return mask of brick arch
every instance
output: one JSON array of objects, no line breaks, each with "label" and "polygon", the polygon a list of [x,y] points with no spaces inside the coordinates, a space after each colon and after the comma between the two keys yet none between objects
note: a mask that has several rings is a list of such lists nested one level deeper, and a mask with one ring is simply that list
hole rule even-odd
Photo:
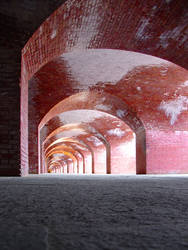
[{"label": "brick arch", "polygon": [[49,168],[48,173],[55,172],[56,172],[56,170],[62,167],[62,166],[61,162],[57,161],[53,163],[52,163],[50,167]]},{"label": "brick arch", "polygon": [[[62,155],[58,157],[56,156],[52,157],[54,156],[52,156],[48,163],[49,163],[49,166],[47,168],[49,172],[52,172],[53,172],[54,168],[53,164],[54,166],[55,164],[55,173],[59,173],[60,172],[60,168],[61,168],[64,162],[66,162],[67,168],[67,174],[69,171],[69,165],[68,163],[70,159],[71,161],[71,162],[74,166],[74,161],[70,156],[61,154]],[[51,170],[52,167],[52,171]]]},{"label": "brick arch", "polygon": [[[133,134],[132,129],[123,122],[123,121],[116,117],[100,111],[82,109],[84,110],[77,110],[67,111],[59,114],[50,119],[45,125],[44,127],[48,127],[48,129],[41,129],[41,134],[40,136],[41,140],[40,145],[45,138],[52,137],[57,133],[56,131],[60,132],[70,128],[79,128],[89,132],[91,136],[96,136],[102,140],[106,147],[107,151],[107,173],[122,173],[126,174],[135,173],[143,170],[138,169],[143,162],[139,161],[139,155],[137,160],[137,170],[136,167],[136,161],[134,164],[131,159],[128,152],[126,160],[123,152],[121,156],[117,151],[117,145],[121,144],[123,139],[125,142],[130,140],[130,135],[132,139]],[[142,132],[140,128],[136,136],[137,137],[137,144],[139,140],[139,133]],[[86,119],[88,115],[92,118],[92,121],[90,122]],[[119,154],[119,158],[123,158],[121,163],[117,157],[118,153]],[[66,117],[68,117],[67,126],[66,123]],[[74,124],[75,120],[79,123]],[[117,112],[120,113],[122,117],[122,112]],[[77,120],[77,115],[78,117],[80,120]],[[80,119],[79,117],[80,115],[77,114],[81,114]],[[125,149],[126,151],[126,147],[124,144]],[[124,131],[126,131],[125,136]],[[116,134],[118,135],[116,139]],[[123,163],[125,161],[128,163]],[[117,165],[119,161],[119,166]],[[63,105],[65,107],[64,102]],[[136,122],[136,120],[133,121]]]},{"label": "brick arch", "polygon": [[[94,1],[86,0],[68,0],[53,13],[38,29],[33,35],[23,49],[23,61],[24,65],[23,72],[28,70],[29,78],[40,68],[46,63],[63,53],[75,50],[84,50],[89,48],[98,49],[104,48],[109,49],[117,49],[134,51],[159,57],[173,62],[186,68],[187,64],[186,59],[180,54],[185,54],[186,50],[185,33],[187,25],[187,18],[186,14],[187,1],[183,0],[178,3],[169,3],[162,0],[155,2],[147,1],[134,3],[130,0],[124,1],[114,1],[98,0]],[[173,10],[176,14],[177,22],[173,22],[174,18]],[[165,20],[168,16],[168,22],[164,26]],[[174,53],[171,52],[174,47]],[[134,16],[134,19],[129,17]]]},{"label": "brick arch", "polygon": [[[68,1],[49,17],[40,28],[36,32],[25,46],[22,53],[21,97],[21,158],[22,164],[21,171],[23,175],[28,173],[28,81],[38,72],[43,73],[43,66],[56,66],[55,62],[51,62],[60,57],[62,62],[62,57],[70,56],[72,52],[84,52],[89,49],[98,50],[104,50],[109,49],[115,51],[134,51],[156,56],[163,58],[183,66],[188,67],[185,58],[186,45],[184,41],[185,35],[185,29],[187,24],[186,11],[187,2],[181,1],[176,4],[161,0],[154,4],[149,0],[143,2],[144,7],[139,4],[133,7],[131,0],[125,1],[120,4],[114,3],[117,1],[108,1],[100,0],[94,1],[84,0],[76,1]],[[176,89],[167,100],[164,95],[157,94],[155,98],[160,102],[156,114],[159,119],[156,124],[155,129],[161,122],[160,116],[166,119],[174,115],[168,112],[168,106],[178,102],[183,108],[187,103],[187,92],[185,89],[175,97]],[[176,138],[175,131],[183,131],[179,138],[185,151],[187,149],[183,132],[187,130],[185,109],[181,114],[181,118],[173,128],[169,135],[175,144]],[[37,134],[37,127],[41,119],[54,104],[51,107],[49,104],[46,111],[44,107],[45,102],[40,106],[40,99],[34,98],[38,105],[42,108],[36,118],[36,124],[30,124],[35,127],[33,133],[34,141]],[[150,150],[155,142],[159,141],[154,130],[152,125],[148,130],[148,139]],[[122,82],[113,89],[111,83],[105,82],[105,86],[111,93],[119,91],[117,86],[125,87],[124,83],[130,83],[125,76]],[[187,77],[179,77],[178,71],[184,71],[175,65],[177,75],[174,77],[180,84],[180,88],[183,83],[186,83],[188,74],[183,74]],[[135,107],[134,100],[129,98],[129,106],[137,112],[139,104]],[[152,156],[155,151],[162,151],[162,144],[160,150],[156,149],[156,144],[153,150],[150,165],[154,165],[152,159],[160,156]],[[177,22],[173,22],[173,10],[178,9],[178,15]],[[155,86],[150,86],[152,91],[148,95],[153,96],[157,92],[155,88],[158,84],[157,82]],[[167,164],[170,165],[176,162],[173,168],[174,172],[178,163],[176,158]],[[168,89],[170,84],[169,77],[166,81],[165,87],[167,91],[162,94],[168,93]],[[34,89],[36,94],[40,87],[35,89],[36,84],[32,85],[33,81],[30,81],[30,87]],[[64,98],[75,93],[70,92],[66,89]],[[159,132],[161,138],[166,138],[165,131]],[[66,76],[62,79],[70,83],[68,78],[69,74],[63,74]],[[135,96],[135,89],[131,89],[129,95]],[[33,154],[36,154],[36,146],[33,142]],[[164,24],[167,15],[170,21]],[[143,9],[147,11],[147,15],[143,15]],[[143,102],[139,112],[145,107]],[[166,131],[168,127],[162,126],[162,129]],[[163,82],[164,75],[158,81]],[[144,109],[146,117],[149,111]],[[128,18],[134,14],[134,19]],[[124,92],[119,97],[124,98]],[[140,101],[140,94],[136,100]],[[149,102],[152,108],[153,101]],[[48,72],[47,77],[53,72]],[[185,171],[185,159],[183,169]],[[61,72],[65,73],[63,67]],[[174,151],[169,149],[168,153]],[[151,37],[151,33],[156,35]],[[144,99],[148,102],[148,97]],[[180,151],[179,156],[183,154]],[[112,56],[111,61],[114,61]],[[184,127],[181,126],[184,122]],[[136,88],[141,86],[137,85]],[[34,164],[37,164],[35,160]]]},{"label": "brick arch", "polygon": [[[56,148],[57,143],[61,141],[64,141],[66,130],[70,134],[67,140],[69,140],[69,138],[75,138],[83,143],[92,152],[92,159],[93,157],[92,164],[92,173],[96,172],[97,167],[97,163],[94,162],[97,160],[96,157],[94,157],[96,154],[95,146],[90,143],[90,141],[87,141],[87,137],[92,135],[92,136],[96,137],[96,139],[100,141],[103,146],[103,149],[106,153],[106,141],[104,137],[102,140],[102,136],[98,134],[90,134],[90,130],[86,128],[85,127],[84,133],[88,133],[84,135],[77,133],[79,134],[75,135],[73,133],[72,137],[71,134],[72,130],[74,133],[74,129],[75,125],[72,125],[70,124],[69,128],[66,128],[66,126],[61,126],[59,129],[59,127],[53,130],[53,132],[47,136],[43,143],[42,143],[44,152],[50,148],[48,147],[52,147]],[[106,161],[104,164],[104,168],[106,168]],[[76,126],[77,129],[80,129],[78,128],[80,127]],[[82,126],[82,130],[83,128],[85,126]]]},{"label": "brick arch", "polygon": [[[89,169],[93,169],[94,167],[94,153],[91,146],[85,142],[85,141],[80,138],[80,139],[74,137],[70,137],[68,138],[61,138],[61,141],[56,140],[54,141],[52,140],[54,146],[55,146],[62,143],[70,143],[72,146],[72,143],[75,144],[80,147],[80,146],[85,148],[87,151],[84,158],[86,163],[85,164],[85,168],[84,169],[86,173],[91,173],[87,170]],[[45,172],[45,168],[44,163],[43,164],[45,158],[42,153],[42,164],[41,162],[42,167],[39,168],[39,173],[43,173]],[[87,160],[87,158],[90,158],[90,160]],[[51,147],[51,144],[48,145]],[[48,143],[48,140],[47,141]],[[47,148],[48,150],[48,147]]]},{"label": "brick arch", "polygon": [[[82,152],[84,160],[84,173],[89,173],[87,169],[89,169],[93,167],[94,163],[94,155],[92,150],[90,146],[83,141],[75,138],[64,138],[66,139],[61,139],[63,140],[59,143],[58,142],[54,145],[59,145],[59,144],[64,143],[69,145],[74,146],[76,147],[76,151],[80,152],[80,153]],[[39,173],[43,173],[44,171],[39,170]]]},{"label": "brick arch", "polygon": [[39,130],[49,122],[54,116],[67,111],[74,110],[85,109],[96,110],[108,113],[108,114],[116,116],[124,121],[135,131],[138,129],[143,129],[144,125],[140,118],[137,116],[136,112],[132,111],[127,103],[120,98],[102,90],[92,90],[90,91],[85,91],[77,93],[66,98],[62,100],[52,107],[45,115],[41,120],[38,127]]},{"label": "brick arch", "polygon": [[[110,157],[111,159],[110,152],[110,145],[108,141],[98,130],[97,132],[97,128],[93,127],[91,124],[87,123],[72,123],[65,125],[65,123],[61,121],[61,118],[57,115],[58,116],[54,116],[45,126],[49,127],[48,128],[48,131],[44,130],[45,131],[41,130],[40,133],[39,138],[40,136],[39,149],[39,167],[40,169],[41,161],[40,157],[42,150],[44,144],[47,139],[49,140],[58,133],[72,129],[83,129],[84,131],[97,138],[97,140],[100,140],[105,147],[106,155],[107,173],[110,173],[110,163],[111,165]],[[93,155],[92,166],[92,173],[94,173],[95,166],[96,166],[94,157]],[[41,135],[42,133],[42,137]]]},{"label": "brick arch", "polygon": [[[74,146],[66,144],[67,143],[59,143],[55,145],[56,150],[57,149],[59,148],[63,150],[63,151],[67,150],[74,153],[74,154],[77,159],[78,164],[77,169],[77,173],[83,173],[84,167],[84,156],[82,152],[79,151],[81,150],[77,150]],[[46,154],[52,150],[53,150],[53,146],[45,150],[44,154],[46,155]]]},{"label": "brick arch", "polygon": [[74,152],[73,152],[69,150],[64,150],[61,148],[55,148],[45,156],[46,165],[46,169],[45,173],[47,173],[50,165],[51,164],[50,161],[54,161],[52,160],[56,158],[57,155],[57,158],[60,158],[66,156],[70,157],[67,159],[69,160],[70,158],[73,162],[73,168],[72,173],[76,173],[77,172],[78,164],[78,159]]},{"label": "brick arch", "polygon": [[[131,111],[128,105],[123,101],[119,98],[113,95],[103,91],[91,90],[93,91],[86,91],[78,93],[67,98],[63,100],[54,106],[44,117],[41,121],[39,125],[39,133],[38,137],[41,138],[40,132],[45,124],[50,127],[50,119],[52,124],[57,122],[55,117],[54,123],[52,119],[53,116],[70,110],[84,109],[88,109],[101,111],[119,118],[129,126],[135,132],[136,136],[136,148],[137,160],[136,165],[137,163],[137,173],[142,174],[146,172],[146,155],[145,148],[146,150],[145,139],[145,130],[144,125],[141,120],[137,117],[136,113]],[[105,109],[109,107],[109,111]],[[110,163],[107,164],[110,165]]]},{"label": "brick arch", "polygon": [[[47,132],[50,127],[54,127],[63,125],[59,121],[58,115],[64,112],[72,110],[87,109],[102,111],[113,116],[117,117],[127,124],[136,134],[136,140],[137,162],[136,160],[137,168],[136,172],[139,174],[143,173],[142,174],[146,172],[145,137],[145,130],[143,122],[138,118],[135,112],[132,112],[127,104],[119,98],[113,95],[103,91],[93,90],[89,91],[86,91],[78,93],[67,98],[63,100],[54,106],[44,117],[41,121],[39,125],[39,129],[38,136],[40,139],[39,144],[41,144],[41,141],[44,137],[43,133]],[[110,145],[107,141],[105,142],[107,149],[107,165],[108,173],[110,173],[111,165]],[[44,130],[43,127],[49,128]],[[41,150],[39,147],[39,151]]]},{"label": "brick arch", "polygon": [[[77,165],[76,168],[75,166],[76,170],[74,168],[74,173],[79,173],[80,163],[80,154],[72,148],[61,144],[62,145],[57,145],[49,150],[46,150],[44,153],[46,161],[47,160],[49,156],[55,152],[57,153],[58,152],[67,152],[72,154],[76,160]],[[47,168],[45,172],[49,172],[47,170]]]},{"label": "brick arch", "polygon": [[[62,141],[64,142],[60,142],[55,145],[57,146],[62,145],[67,146],[78,152],[81,155],[82,159],[82,170],[78,173],[85,173],[85,160],[86,154],[83,152],[89,150],[86,148],[79,147],[79,143],[74,142],[74,143],[70,141]],[[49,149],[51,148],[50,146]]]}]

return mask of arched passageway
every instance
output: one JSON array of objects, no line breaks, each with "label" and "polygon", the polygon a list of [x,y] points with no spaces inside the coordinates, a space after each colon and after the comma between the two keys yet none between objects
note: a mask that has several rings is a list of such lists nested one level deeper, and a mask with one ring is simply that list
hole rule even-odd
[{"label": "arched passageway", "polygon": [[[40,138],[39,143],[39,148],[41,143],[44,138],[48,134],[54,129],[64,124],[65,119],[61,117],[60,113],[70,110],[76,110],[81,109],[88,110],[98,110],[117,117],[118,119],[109,121],[108,124],[101,124],[103,120],[91,121],[94,122],[95,129],[88,123],[85,125],[90,132],[96,134],[100,135],[99,131],[105,132],[100,129],[103,127],[109,130],[113,128],[117,130],[117,132],[121,129],[116,126],[120,126],[122,120],[133,130],[136,135],[136,153],[139,160],[136,162],[137,166],[137,173],[145,173],[146,171],[145,140],[145,130],[143,125],[140,119],[136,115],[136,113],[131,111],[126,103],[120,99],[110,94],[103,91],[98,91],[94,91],[86,92],[81,92],[70,97],[65,99],[54,106],[45,116],[41,121],[39,125],[39,131],[38,138]],[[92,118],[92,111],[88,111],[85,116],[79,117],[74,115],[70,118],[68,116],[68,122],[82,122],[82,128],[84,122],[89,122],[89,118],[93,119]],[[108,173],[110,173],[110,160],[112,152],[110,154],[110,147],[109,143],[104,141],[105,139],[104,137],[100,138],[105,142],[108,149],[107,154]],[[110,140],[110,137],[107,133],[108,140]],[[120,133],[121,136],[121,130]]]},{"label": "arched passageway", "polygon": [[[106,174],[104,173],[129,174],[134,174],[137,172],[136,167],[136,148],[135,133],[123,121],[116,117],[100,111],[88,110],[72,110],[59,114],[58,117],[59,122],[57,122],[57,116],[51,119],[46,125],[50,129],[43,131],[41,130],[41,145],[40,150],[42,155],[50,150],[59,147],[59,143],[63,142],[66,137],[67,141],[71,138],[80,141],[89,147],[93,154],[93,164],[91,173]],[[41,156],[38,161],[43,165]],[[75,124],[75,120],[80,123]]]},{"label": "arched passageway", "polygon": [[[34,35],[23,51],[22,68],[22,113],[21,117],[22,127],[22,174],[33,173],[38,173],[38,156],[37,147],[39,147],[39,157],[40,159],[41,144],[48,133],[51,125],[54,129],[64,125],[58,120],[63,113],[79,110],[94,110],[107,113],[119,118],[134,131],[136,139],[136,150],[137,160],[136,165],[137,173],[188,173],[187,164],[188,156],[184,153],[188,148],[187,141],[188,137],[187,124],[188,94],[187,90],[188,72],[184,69],[166,60],[144,54],[132,52],[134,51],[146,53],[145,49],[125,42],[121,34],[129,34],[125,28],[125,33],[122,33],[123,28],[117,29],[116,17],[120,18],[123,24],[126,18],[123,14],[128,13],[129,2],[122,2],[121,7],[115,11],[113,1],[107,3],[105,8],[102,0],[98,0],[87,6],[90,1],[84,0],[69,2],[55,12],[41,27]],[[170,45],[165,51],[150,46],[149,54],[177,62],[171,55]],[[62,13],[69,13],[71,9],[71,13],[63,24],[59,20]],[[44,38],[46,34],[51,32],[55,34],[50,43]],[[85,20],[93,25],[96,29],[85,29]],[[116,29],[116,37],[109,38],[109,31]],[[31,57],[33,46],[40,55]],[[149,14],[156,15],[152,6],[148,5]],[[81,15],[76,14],[79,7],[83,10]],[[92,20],[93,13],[97,14],[96,19]],[[112,18],[112,22],[107,22],[108,17]],[[182,31],[186,28],[182,22]],[[85,5],[88,11],[85,16]],[[110,158],[114,154],[110,151]],[[139,22],[140,29],[143,24]],[[28,158],[30,167],[28,169]],[[99,15],[99,8],[102,13]],[[138,16],[141,14],[138,9]],[[58,126],[54,127],[57,121]],[[87,39],[82,39],[87,35]],[[114,128],[118,132],[118,127]],[[48,32],[45,27],[49,28]],[[37,134],[39,137],[37,142]]]}]

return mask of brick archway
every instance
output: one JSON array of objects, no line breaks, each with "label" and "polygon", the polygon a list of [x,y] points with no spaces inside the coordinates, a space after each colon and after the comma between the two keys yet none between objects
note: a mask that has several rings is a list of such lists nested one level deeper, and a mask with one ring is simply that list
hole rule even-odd
[{"label": "brick archway", "polygon": [[[72,129],[79,134],[79,129],[90,134],[89,141],[93,141],[94,145],[96,144],[98,152],[100,144],[93,138],[95,137],[101,140],[102,144],[104,143],[106,150],[106,163],[104,159],[102,164],[98,161],[99,155],[97,152],[94,158],[95,164],[93,167],[93,173],[125,173],[129,174],[138,172],[138,168],[136,172],[136,147],[135,138],[132,131],[129,126],[125,125],[123,121],[118,118],[103,112],[94,110],[82,109],[83,110],[78,109],[78,110],[67,111],[55,116],[46,123],[41,129],[40,134],[43,134],[40,137],[40,144],[43,145],[45,144],[45,148],[50,147],[51,143],[55,140],[59,143],[61,142],[58,140],[64,140],[64,136],[66,136],[66,131],[72,131],[69,129]],[[132,142],[132,154],[130,154],[130,148],[127,152],[127,147],[126,143],[129,143],[129,148]],[[100,168],[101,169],[105,168],[105,163],[107,165],[105,171],[101,172]],[[66,107],[65,103],[60,103],[64,108]],[[43,131],[43,127],[48,127],[48,132],[45,128]],[[117,148],[121,149],[118,154]],[[76,136],[74,132],[71,136]],[[75,124],[74,123],[75,121],[80,122]],[[127,155],[125,157],[125,151]],[[47,145],[45,142],[49,143]],[[122,151],[123,149],[124,153]]]},{"label": "brick archway", "polygon": [[[52,107],[60,101],[81,91],[96,90],[112,94],[127,104],[129,108],[142,122],[146,131],[146,143],[142,144],[142,150],[147,151],[148,173],[154,173],[157,168],[156,162],[161,159],[158,173],[167,173],[171,172],[182,173],[187,173],[186,163],[187,159],[183,153],[187,148],[187,127],[186,123],[187,117],[187,84],[188,74],[186,70],[167,61],[154,57],[133,52],[133,50],[146,53],[180,63],[172,53],[173,41],[166,41],[168,45],[166,50],[155,49],[159,42],[154,43],[156,46],[149,45],[153,43],[144,42],[144,46],[139,47],[134,43],[124,43],[121,29],[117,29],[116,17],[122,17],[121,22],[125,21],[123,13],[128,13],[129,3],[122,3],[121,8],[115,8],[114,2],[108,2],[105,7],[102,0],[98,0],[90,5],[88,0],[78,1],[67,1],[65,5],[59,8],[40,28],[33,36],[23,50],[22,61],[21,94],[21,143],[22,175],[28,174],[28,151],[36,160],[37,155],[36,151],[37,143],[36,139],[38,126],[41,120]],[[33,174],[37,168],[37,161],[30,157]],[[60,23],[61,14],[68,14],[69,18]],[[173,155],[166,161],[164,156],[159,156],[164,152]],[[183,155],[184,160],[180,167],[178,158]],[[86,24],[84,20],[94,28],[83,29]],[[116,37],[109,35],[114,28],[119,32],[114,33]],[[80,8],[84,11],[79,15],[75,14]],[[148,5],[148,11],[154,11],[152,6]],[[137,19],[143,14],[137,10]],[[33,142],[28,149],[28,139]],[[167,30],[162,30],[161,37],[162,37]],[[28,100],[28,80],[29,82],[29,103]],[[131,35],[136,30],[136,26],[134,26]],[[97,14],[93,21],[93,13]],[[107,22],[109,17],[113,22]],[[169,136],[169,142],[164,139]],[[101,25],[106,21],[107,26]],[[180,28],[173,32],[180,32]],[[181,26],[184,30],[184,21]],[[28,121],[28,109],[29,111],[29,124]],[[128,34],[126,28],[124,34]],[[141,28],[143,24],[139,22]]]}]

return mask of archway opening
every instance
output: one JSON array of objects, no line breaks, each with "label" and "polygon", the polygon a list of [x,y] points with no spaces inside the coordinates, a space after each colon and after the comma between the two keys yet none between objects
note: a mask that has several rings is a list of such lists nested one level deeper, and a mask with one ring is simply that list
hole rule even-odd
[{"label": "archway opening", "polygon": [[[78,142],[88,148],[92,154],[92,170],[88,173],[99,174],[136,174],[136,135],[132,129],[120,119],[107,113],[100,111],[83,109],[81,110],[73,110],[64,112],[57,115],[50,119],[40,130],[40,142],[41,140],[40,153],[41,157],[39,160],[41,166],[44,166],[45,159],[50,152],[65,149],[64,142],[68,142],[70,146],[74,145],[75,141]],[[41,167],[40,173],[48,172],[47,167]],[[78,168],[77,173],[86,173],[85,171],[81,172]],[[84,164],[86,166],[85,161]]]}]

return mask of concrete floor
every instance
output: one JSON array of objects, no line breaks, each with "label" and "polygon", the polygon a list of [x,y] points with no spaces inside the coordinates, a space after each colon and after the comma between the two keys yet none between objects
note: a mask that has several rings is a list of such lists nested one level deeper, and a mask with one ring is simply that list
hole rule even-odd
[{"label": "concrete floor", "polygon": [[31,176],[23,178],[5,177],[0,178],[0,250],[28,250],[32,249],[41,250],[45,249],[54,250],[97,250],[101,249],[110,250],[144,249],[148,250],[155,249],[159,250],[164,249],[188,249],[188,176],[172,176],[168,177],[154,176],[67,176]]}]

